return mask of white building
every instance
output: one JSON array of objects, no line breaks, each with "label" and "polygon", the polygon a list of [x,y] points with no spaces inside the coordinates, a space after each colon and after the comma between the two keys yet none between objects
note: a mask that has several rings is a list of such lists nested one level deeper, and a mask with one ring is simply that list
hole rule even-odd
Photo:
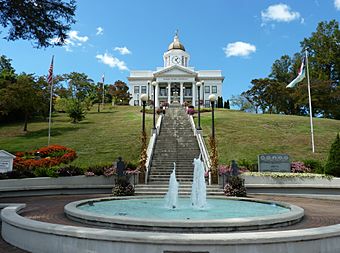
[{"label": "white building", "polygon": [[[182,104],[186,102],[189,104],[197,106],[198,104],[198,90],[200,90],[200,96],[201,104],[206,107],[211,106],[208,98],[210,94],[215,94],[217,97],[222,95],[222,83],[224,79],[221,70],[203,70],[195,71],[194,68],[189,66],[190,56],[185,50],[184,46],[179,40],[178,34],[176,34],[173,41],[169,46],[167,51],[163,55],[164,67],[158,67],[156,71],[146,70],[132,70],[128,79],[132,96],[130,101],[130,105],[141,105],[140,98],[141,94],[148,94],[150,100],[153,100],[153,86],[150,84],[154,81],[157,81],[155,103],[157,107],[165,103],[170,104],[176,100]],[[202,82],[201,86],[197,88],[196,82]]]}]

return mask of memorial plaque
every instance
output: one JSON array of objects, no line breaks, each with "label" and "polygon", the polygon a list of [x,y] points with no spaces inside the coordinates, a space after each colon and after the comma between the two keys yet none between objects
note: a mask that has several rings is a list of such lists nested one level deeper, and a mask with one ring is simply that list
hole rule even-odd
[{"label": "memorial plaque", "polygon": [[15,156],[6,151],[2,150],[0,150],[0,173],[4,173],[10,171],[12,171],[13,164],[13,160],[15,157]]},{"label": "memorial plaque", "polygon": [[288,155],[286,154],[262,154],[258,156],[258,168],[259,172],[291,172],[291,168],[290,159]]}]

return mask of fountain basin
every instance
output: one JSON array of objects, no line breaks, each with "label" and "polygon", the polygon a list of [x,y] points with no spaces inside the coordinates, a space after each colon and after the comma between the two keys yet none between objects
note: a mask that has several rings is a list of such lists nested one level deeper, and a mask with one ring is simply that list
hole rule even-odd
[{"label": "fountain basin", "polygon": [[[90,199],[78,201],[67,204],[64,209],[66,215],[71,219],[84,223],[109,228],[122,229],[138,231],[180,232],[193,233],[200,233],[223,232],[254,230],[291,225],[301,220],[304,214],[304,210],[297,206],[281,202],[271,202],[257,199],[239,198],[224,198],[226,197],[207,199],[209,204],[207,209],[199,210],[190,210],[194,214],[190,216],[185,212],[188,208],[184,205],[184,201],[180,199],[178,209],[172,210],[166,209],[162,206],[159,207],[159,202],[164,200],[162,197],[111,197],[107,198]],[[251,215],[243,213],[242,209],[250,208],[251,213],[255,213],[256,208],[266,210],[262,214],[258,213]],[[225,204],[233,208],[222,209],[216,204]],[[106,212],[99,213],[102,205],[107,206]],[[160,211],[156,211],[159,215],[151,214],[157,205]],[[181,212],[181,209],[185,210],[183,216],[179,217],[177,212]],[[224,215],[229,209],[233,215]],[[124,203],[129,203],[125,210],[123,209]],[[268,211],[275,208],[274,212]],[[132,206],[138,209],[131,209]]]}]

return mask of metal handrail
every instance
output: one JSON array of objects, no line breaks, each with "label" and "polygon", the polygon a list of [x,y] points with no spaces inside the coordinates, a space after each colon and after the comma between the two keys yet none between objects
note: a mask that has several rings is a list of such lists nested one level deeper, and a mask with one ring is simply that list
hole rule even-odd
[{"label": "metal handrail", "polygon": [[209,186],[211,183],[211,175],[210,171],[211,165],[210,157],[206,146],[205,143],[204,139],[202,135],[202,130],[197,130],[195,124],[194,120],[192,115],[189,115],[189,120],[194,133],[194,137],[195,135],[199,146],[202,157],[203,162],[205,167],[205,171],[209,173]]},{"label": "metal handrail", "polygon": [[147,183],[148,177],[150,171],[150,167],[153,156],[155,146],[157,138],[157,137],[160,133],[161,125],[162,125],[163,115],[159,115],[156,126],[156,131],[153,131],[151,136],[149,142],[147,150],[147,156],[146,165],[145,179],[145,183]]}]

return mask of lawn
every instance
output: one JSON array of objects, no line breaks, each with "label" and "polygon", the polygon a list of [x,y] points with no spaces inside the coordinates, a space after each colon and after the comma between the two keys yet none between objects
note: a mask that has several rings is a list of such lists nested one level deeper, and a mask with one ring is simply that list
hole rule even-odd
[{"label": "lawn", "polygon": [[[85,120],[77,124],[70,123],[70,120],[66,114],[58,113],[53,116],[53,121],[51,131],[51,144],[60,144],[75,149],[79,157],[72,164],[83,167],[91,165],[103,165],[112,163],[121,155],[125,161],[131,161],[137,163],[139,159],[140,147],[141,123],[142,116],[140,107],[130,107],[128,106],[111,108],[108,104],[103,112],[97,113],[94,107],[92,112],[87,113]],[[12,153],[19,151],[30,151],[47,145],[48,126],[48,122],[34,122],[29,124],[27,133],[22,132],[22,124],[13,124],[0,127],[0,148],[8,151]],[[152,115],[146,115],[146,128],[151,130],[152,120]],[[147,135],[151,132],[147,130]]]},{"label": "lawn", "polygon": [[[226,163],[233,159],[238,161],[245,160],[253,163],[257,163],[257,155],[264,153],[282,153],[289,154],[292,161],[302,161],[308,159],[312,159],[324,161],[327,157],[331,144],[335,139],[336,135],[340,130],[340,121],[327,119],[314,118],[315,153],[312,153],[311,145],[310,124],[309,117],[292,116],[271,114],[251,114],[233,110],[217,109],[215,112],[215,122],[217,143],[220,163]],[[211,132],[211,113],[202,113],[201,123],[206,142]]]},{"label": "lawn", "polygon": [[[239,161],[243,160],[256,164],[258,154],[265,153],[288,153],[294,161],[309,159],[326,160],[331,144],[340,130],[340,121],[325,119],[314,119],[315,145],[316,153],[311,153],[309,118],[296,116],[251,114],[231,110],[217,109],[215,116],[216,133],[220,163],[228,163],[233,159]],[[77,151],[78,157],[72,164],[83,167],[110,164],[120,156],[126,161],[138,162],[140,150],[141,118],[140,107],[121,106],[112,108],[108,104],[103,112],[97,113],[95,108],[87,114],[85,120],[77,124],[72,124],[66,114],[56,113],[53,117],[51,144],[58,144],[73,148]],[[47,122],[33,122],[28,125],[28,133],[21,132],[23,125],[18,123],[0,126],[0,148],[13,153],[20,151],[30,151],[47,145],[47,136],[48,126]],[[211,131],[211,113],[201,113],[202,118],[201,123],[204,135],[207,139]],[[146,114],[146,127],[148,136],[152,126],[152,114]]]}]

